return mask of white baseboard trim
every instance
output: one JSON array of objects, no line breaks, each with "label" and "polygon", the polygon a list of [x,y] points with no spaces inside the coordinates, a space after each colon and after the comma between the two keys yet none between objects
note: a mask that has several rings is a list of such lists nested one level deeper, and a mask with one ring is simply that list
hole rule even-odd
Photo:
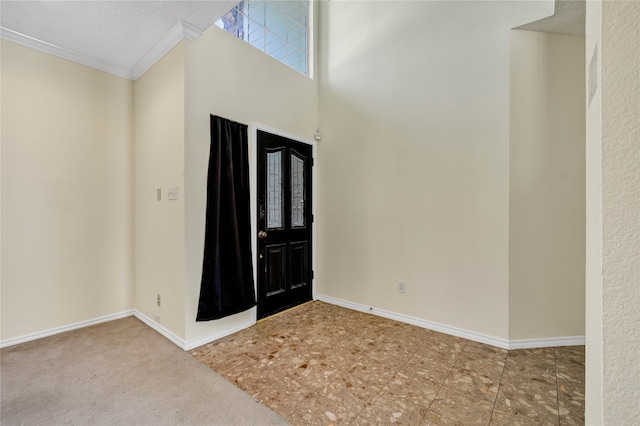
[{"label": "white baseboard trim", "polygon": [[511,341],[442,324],[397,313],[336,298],[324,295],[317,295],[317,300],[354,310],[371,314],[451,335],[509,350],[581,345],[585,345],[585,337],[581,336],[559,337],[551,338],[516,340]]},{"label": "white baseboard trim", "polygon": [[498,338],[453,327],[393,312],[339,299],[324,295],[318,295],[318,299],[324,302],[367,313],[428,329],[459,337],[502,348],[508,350],[508,341]]},{"label": "white baseboard trim", "polygon": [[584,346],[586,342],[585,336],[568,336],[566,337],[558,337],[538,339],[533,339],[513,340],[509,341],[509,350],[553,347],[570,346]]},{"label": "white baseboard trim", "polygon": [[187,351],[206,344],[247,328],[256,323],[256,320],[250,320],[235,326],[206,336],[192,341],[186,341],[135,309],[134,316],[178,346],[185,351]]},{"label": "white baseboard trim", "polygon": [[67,325],[53,328],[42,331],[4,340],[0,344],[0,348],[3,348],[43,338],[70,331],[111,321],[128,317],[134,315],[134,310],[128,310],[122,312],[104,316]]},{"label": "white baseboard trim", "polygon": [[181,338],[166,328],[154,321],[149,318],[138,310],[134,310],[133,315],[148,326],[156,331],[166,338],[179,347],[184,350],[185,348],[185,341]]},{"label": "white baseboard trim", "polygon": [[257,323],[255,320],[250,320],[229,328],[212,334],[192,341],[186,343],[183,348],[186,352],[190,350],[209,343],[227,336],[247,328]]},{"label": "white baseboard trim", "polygon": [[[569,346],[580,346],[585,345],[585,336],[574,336],[530,339],[514,340],[510,341],[433,322],[356,303],[324,295],[317,295],[316,299],[331,304],[358,311],[367,313],[455,336],[509,350]],[[137,310],[130,310],[121,312],[71,324],[0,341],[0,348],[3,348],[98,324],[128,317],[134,316],[185,351],[204,345],[254,325],[256,321],[250,320],[232,327],[192,341],[186,341],[164,327],[149,318]]]},{"label": "white baseboard trim", "polygon": [[188,342],[181,338],[171,331],[151,319],[139,311],[134,309],[75,323],[17,337],[1,341],[0,348],[3,348],[20,344],[66,332],[99,324],[132,316],[138,319],[157,332],[182,349],[187,351],[219,339],[254,325],[257,321],[253,320],[247,321],[231,328]]}]

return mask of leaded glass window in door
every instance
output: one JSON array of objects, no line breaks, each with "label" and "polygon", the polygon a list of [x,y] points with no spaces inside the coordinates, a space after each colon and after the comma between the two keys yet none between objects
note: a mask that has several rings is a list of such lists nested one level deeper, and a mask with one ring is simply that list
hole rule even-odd
[{"label": "leaded glass window in door", "polygon": [[291,227],[305,227],[304,209],[305,197],[304,164],[304,160],[294,153],[292,153],[291,156]]},{"label": "leaded glass window in door", "polygon": [[266,167],[267,179],[267,228],[271,229],[283,227],[283,209],[284,205],[283,192],[282,159],[283,155],[283,151],[267,152],[267,163]]}]

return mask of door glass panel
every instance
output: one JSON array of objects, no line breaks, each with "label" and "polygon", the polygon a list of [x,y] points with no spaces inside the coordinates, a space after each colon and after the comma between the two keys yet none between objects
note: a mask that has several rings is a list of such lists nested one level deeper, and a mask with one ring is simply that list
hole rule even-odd
[{"label": "door glass panel", "polygon": [[283,190],[282,167],[282,151],[267,153],[267,213],[267,228],[283,228]]},{"label": "door glass panel", "polygon": [[291,227],[305,227],[304,219],[305,186],[304,183],[304,160],[293,154],[291,154]]}]

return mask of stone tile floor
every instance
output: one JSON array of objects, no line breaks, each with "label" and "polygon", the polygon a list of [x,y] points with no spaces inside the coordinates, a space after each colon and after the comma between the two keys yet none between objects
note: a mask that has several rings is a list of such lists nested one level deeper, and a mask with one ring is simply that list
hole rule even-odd
[{"label": "stone tile floor", "polygon": [[348,424],[357,426],[387,424],[410,425],[563,425],[584,424],[584,346],[509,351],[391,320],[315,301],[266,319],[249,328],[190,351],[193,356],[296,425],[313,425]]}]

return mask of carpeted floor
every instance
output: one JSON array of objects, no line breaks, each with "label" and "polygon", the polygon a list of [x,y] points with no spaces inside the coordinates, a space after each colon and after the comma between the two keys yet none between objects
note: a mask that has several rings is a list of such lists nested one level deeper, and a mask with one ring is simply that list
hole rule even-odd
[{"label": "carpeted floor", "polygon": [[131,317],[49,337],[10,347],[1,350],[1,425],[7,425],[170,425],[287,425],[287,421],[227,381],[137,319]]}]

